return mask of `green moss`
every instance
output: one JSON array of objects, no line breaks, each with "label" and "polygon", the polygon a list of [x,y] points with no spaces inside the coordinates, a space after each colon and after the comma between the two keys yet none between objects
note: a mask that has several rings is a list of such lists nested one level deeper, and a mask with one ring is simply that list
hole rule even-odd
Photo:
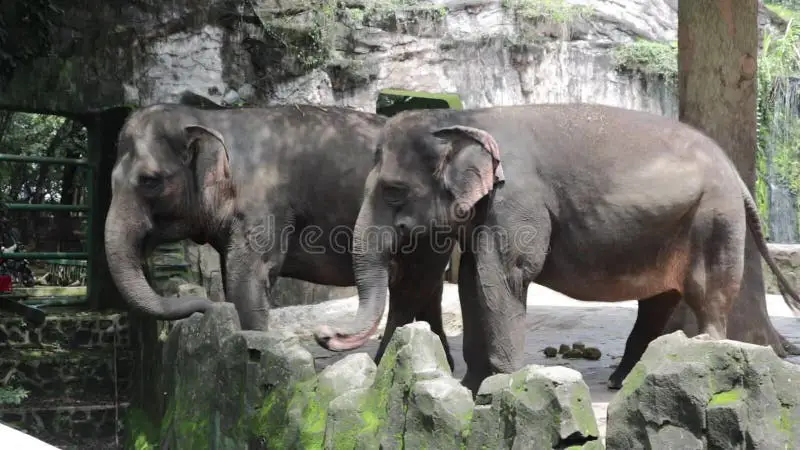
[{"label": "green moss", "polygon": [[[590,395],[588,387],[584,385],[576,384],[571,396],[570,403],[570,408],[573,414],[576,424],[580,427],[582,434],[597,436],[599,432],[596,419],[592,409]],[[560,415],[558,421],[560,422]]]},{"label": "green moss", "polygon": [[302,420],[300,423],[301,427],[300,434],[300,441],[304,449],[322,449],[323,445],[325,429],[327,417],[327,405],[321,405],[316,389],[317,379],[315,378],[311,380],[297,383],[294,390],[295,394],[289,404],[290,410],[296,411],[299,409]]},{"label": "green moss", "polygon": [[732,390],[719,392],[713,395],[712,396],[708,404],[709,407],[722,406],[728,405],[736,402],[742,399],[744,393],[743,389],[739,387]]},{"label": "green moss", "polygon": [[[306,380],[298,381],[291,381],[285,386],[281,386],[276,388],[266,396],[261,408],[253,418],[250,433],[269,442],[280,443],[289,447],[300,444],[303,449],[321,449],[323,445],[325,429],[327,418],[327,404],[323,405],[317,390],[317,377]],[[297,437],[294,430],[299,431]]]},{"label": "green moss", "polygon": [[617,70],[623,72],[637,73],[647,76],[653,76],[663,79],[669,86],[675,86],[677,81],[678,64],[677,53],[677,42],[668,43],[645,40],[638,40],[632,43],[619,45],[613,50],[612,54]]},{"label": "green moss", "polygon": [[159,430],[148,418],[144,411],[136,408],[130,408],[126,414],[126,428],[130,445],[136,450],[154,450],[159,448]]},{"label": "green moss", "polygon": [[781,406],[781,415],[775,422],[775,429],[786,436],[788,440],[789,448],[797,448],[796,443],[797,443],[796,434],[797,430],[800,429],[800,424],[792,424],[792,408],[785,406]]},{"label": "green moss", "polygon": [[184,400],[185,391],[178,389],[175,396],[171,398],[168,404],[161,427],[161,436],[169,437],[168,441],[171,443],[179,442],[187,448],[198,449],[204,449],[209,447],[208,438],[210,434],[208,427],[209,425],[209,418],[198,416],[197,411],[202,411],[204,408],[198,408],[192,401],[192,396],[190,395]]},{"label": "green moss", "polygon": [[646,376],[646,371],[644,365],[640,362],[638,362],[624,380],[620,393],[627,396],[640,387],[644,383]]}]

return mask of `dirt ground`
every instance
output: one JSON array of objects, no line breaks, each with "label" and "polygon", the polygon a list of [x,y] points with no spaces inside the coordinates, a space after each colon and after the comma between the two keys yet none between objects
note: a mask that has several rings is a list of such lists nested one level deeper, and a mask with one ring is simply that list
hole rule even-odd
[{"label": "dirt ground", "polygon": [[[606,410],[608,403],[616,392],[607,389],[606,382],[623,353],[626,339],[635,321],[637,305],[635,301],[608,303],[578,301],[533,283],[529,288],[528,305],[528,332],[526,342],[526,364],[560,365],[576,369],[581,373],[591,392],[594,410],[600,428],[601,438],[605,436]],[[460,378],[465,372],[462,350],[460,310],[456,285],[446,283],[443,300],[443,313],[446,323],[446,329],[456,366],[454,376]],[[776,328],[792,342],[800,344],[800,318],[795,318],[780,296],[767,295],[768,311]],[[544,357],[543,350],[546,346],[557,347],[561,344],[571,344],[577,341],[598,348],[602,351],[601,359],[594,361]],[[357,297],[330,301],[327,305],[317,305],[316,317],[328,317],[354,313],[357,306]],[[332,353],[313,345],[309,347],[315,356],[320,369],[349,353]],[[374,340],[358,351],[373,355],[378,343]],[[308,330],[313,326],[306,320],[299,320],[294,326]],[[800,357],[787,359],[800,365]]]}]

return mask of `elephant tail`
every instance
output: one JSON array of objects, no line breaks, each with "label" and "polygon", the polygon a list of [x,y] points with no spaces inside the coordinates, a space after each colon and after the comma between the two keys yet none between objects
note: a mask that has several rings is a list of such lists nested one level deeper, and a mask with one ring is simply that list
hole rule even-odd
[{"label": "elephant tail", "polygon": [[759,217],[756,203],[747,187],[741,177],[739,177],[745,208],[748,227],[754,238],[757,248],[778,280],[778,286],[784,300],[787,305],[795,314],[800,313],[800,297],[776,265],[769,252]]}]

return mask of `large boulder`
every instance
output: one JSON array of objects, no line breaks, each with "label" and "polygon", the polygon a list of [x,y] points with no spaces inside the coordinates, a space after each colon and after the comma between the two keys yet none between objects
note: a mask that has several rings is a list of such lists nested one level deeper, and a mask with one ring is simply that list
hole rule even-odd
[{"label": "large boulder", "polygon": [[374,383],[369,389],[351,392],[346,396],[338,398],[330,404],[330,417],[324,448],[340,450],[367,448],[399,449],[406,448],[459,448],[469,427],[473,405],[471,393],[452,377],[440,340],[431,330],[427,322],[415,322],[396,329],[378,368]]},{"label": "large boulder", "polygon": [[714,448],[793,449],[800,448],[800,392],[797,382],[800,377],[800,368],[780,359],[771,348],[728,340],[711,340],[705,334],[690,339],[680,330],[655,340],[650,344],[640,361],[624,381],[622,389],[610,402],[608,409],[606,445],[608,449],[699,449]]},{"label": "large boulder", "polygon": [[[800,292],[800,245],[788,244],[782,244],[768,243],[769,253],[785,277],[796,290]],[[762,263],[765,289],[768,294],[780,295],[780,291],[778,287],[777,279],[762,257]]]},{"label": "large boulder", "polygon": [[[238,316],[231,303],[217,303],[206,314],[195,314],[186,319],[178,321],[168,335],[163,354],[164,379],[162,383],[166,407],[161,424],[153,428],[160,430],[160,436],[150,438],[173,448],[202,448],[214,441],[219,449],[262,448],[322,448],[330,401],[350,391],[369,387],[375,378],[376,366],[367,354],[351,355],[329,366],[318,375],[313,357],[294,335],[277,332],[241,331]],[[142,434],[132,429],[134,436]]]},{"label": "large boulder", "polygon": [[565,367],[529,365],[513,374],[498,374],[484,380],[477,395],[475,411],[472,420],[472,429],[466,445],[466,449],[515,449],[520,448],[543,449],[569,448],[602,449],[604,445],[598,440],[599,432],[588,388],[578,371]]}]

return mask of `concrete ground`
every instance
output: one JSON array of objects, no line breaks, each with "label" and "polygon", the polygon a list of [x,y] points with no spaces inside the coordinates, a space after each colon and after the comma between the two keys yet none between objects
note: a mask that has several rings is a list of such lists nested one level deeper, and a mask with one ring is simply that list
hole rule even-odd
[{"label": "concrete ground", "polygon": [[[526,364],[560,365],[576,369],[581,373],[590,390],[595,414],[600,428],[601,438],[605,437],[606,409],[616,391],[607,390],[606,381],[623,354],[625,342],[636,318],[637,305],[635,301],[608,303],[578,301],[533,283],[528,290],[528,332],[526,342]],[[310,306],[275,309],[271,319],[281,328],[287,329],[306,336],[316,324],[335,320],[355,313],[357,306],[357,296]],[[445,284],[443,300],[443,313],[453,357],[456,365],[454,376],[460,378],[465,371],[462,353],[460,309],[456,284]],[[795,318],[779,295],[767,295],[768,311],[776,328],[793,343],[800,344],[800,318]],[[554,358],[545,358],[543,348],[550,346],[558,348],[560,344],[571,344],[577,341],[599,348],[602,353],[601,359],[595,361]],[[320,369],[348,354],[329,352],[312,343],[309,348],[315,356]],[[367,352],[372,356],[377,346],[377,340],[373,340],[368,344],[354,352]],[[800,365],[800,357],[788,359]]]}]

